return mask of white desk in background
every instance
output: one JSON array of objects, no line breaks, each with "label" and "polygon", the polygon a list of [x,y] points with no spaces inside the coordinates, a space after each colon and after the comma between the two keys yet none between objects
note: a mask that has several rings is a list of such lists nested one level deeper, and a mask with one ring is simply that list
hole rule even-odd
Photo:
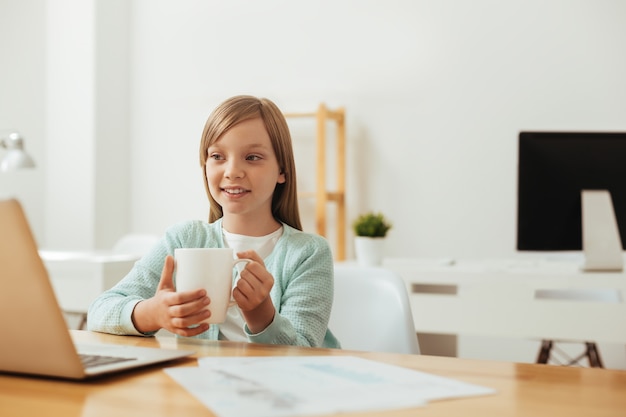
[{"label": "white desk in background", "polygon": [[[444,262],[433,260],[389,258],[384,260],[383,267],[393,270],[403,277],[408,286],[412,311],[417,333],[425,333],[539,339],[605,342],[609,343],[626,344],[626,272],[584,272],[579,269],[579,263],[547,260],[489,260]],[[579,290],[615,290],[621,294],[621,303],[537,299],[534,292],[540,289]]]},{"label": "white desk in background", "polygon": [[[90,303],[100,294],[114,285],[130,271],[138,257],[133,255],[115,254],[109,251],[60,251],[40,250],[39,253],[48,271],[58,301],[63,311],[72,314],[81,314],[84,320]],[[79,329],[85,323],[81,322]]]}]

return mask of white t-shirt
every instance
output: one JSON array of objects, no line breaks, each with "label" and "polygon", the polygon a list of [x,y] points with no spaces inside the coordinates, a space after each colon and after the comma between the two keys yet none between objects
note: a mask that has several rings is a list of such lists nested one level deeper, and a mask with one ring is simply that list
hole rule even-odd
[{"label": "white t-shirt", "polygon": [[[265,258],[271,253],[282,234],[283,228],[281,227],[270,234],[259,237],[254,237],[230,233],[223,229],[222,230],[226,247],[233,248],[236,258],[236,253],[248,250],[253,250],[257,252],[261,258]],[[220,325],[220,331],[224,339],[234,341],[247,341],[247,337],[244,331],[245,322],[237,305],[228,308],[226,321]],[[246,263],[241,263],[236,266],[237,270],[240,271],[245,267]]]}]

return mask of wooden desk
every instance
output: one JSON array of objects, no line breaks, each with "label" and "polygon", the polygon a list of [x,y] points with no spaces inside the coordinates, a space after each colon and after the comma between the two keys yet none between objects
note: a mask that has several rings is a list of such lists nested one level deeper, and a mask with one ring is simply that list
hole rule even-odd
[{"label": "wooden desk", "polygon": [[[173,338],[144,338],[125,336],[114,336],[81,331],[71,331],[75,340],[82,341],[98,340],[113,343],[194,349],[198,356],[354,355],[494,388],[499,392],[495,395],[433,402],[422,408],[366,413],[368,417],[448,416],[462,415],[466,417],[503,416],[523,417],[527,416],[612,417],[623,415],[626,409],[626,371],[599,369],[559,367],[544,365],[522,364],[412,355],[373,353],[227,342],[177,341]],[[168,376],[157,366],[88,382],[70,382],[47,379],[0,375],[0,416],[105,417],[131,415],[135,417],[148,416],[210,416],[214,414]],[[191,358],[166,366],[195,366],[196,360]],[[340,414],[345,416],[358,414]]]}]

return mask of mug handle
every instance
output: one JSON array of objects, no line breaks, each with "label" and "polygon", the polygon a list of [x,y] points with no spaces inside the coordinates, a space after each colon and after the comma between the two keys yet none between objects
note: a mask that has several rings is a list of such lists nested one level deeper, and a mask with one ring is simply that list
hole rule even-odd
[{"label": "mug handle", "polygon": [[[250,259],[244,258],[234,259],[232,266],[233,268],[238,264],[242,262],[249,262],[253,261]],[[228,307],[232,307],[232,306],[236,305],[236,301],[232,298],[232,294],[231,296],[231,299],[228,305]],[[237,278],[235,281],[236,284],[237,280]],[[231,295],[232,293],[232,288],[231,290]],[[236,273],[239,274],[239,273],[240,272]]]}]

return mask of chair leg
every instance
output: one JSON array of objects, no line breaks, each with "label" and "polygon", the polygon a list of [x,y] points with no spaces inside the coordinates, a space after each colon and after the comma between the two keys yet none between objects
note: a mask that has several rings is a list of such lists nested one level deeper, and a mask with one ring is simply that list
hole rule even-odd
[{"label": "chair leg", "polygon": [[543,364],[547,364],[549,360],[553,342],[550,340],[542,340],[542,342],[540,350],[537,359],[536,363]]},{"label": "chair leg", "polygon": [[[604,368],[597,345],[593,342],[585,342],[586,350],[582,354],[565,364],[570,366],[578,364],[579,361],[585,357],[587,357],[590,367]],[[541,364],[546,364],[549,362],[551,353],[553,346],[553,341],[549,340],[542,340],[541,346],[536,363]]]},{"label": "chair leg", "polygon": [[85,328],[86,323],[87,319],[87,315],[88,314],[85,313],[81,314],[81,319],[78,326],[77,327],[78,330],[84,330]]},{"label": "chair leg", "polygon": [[599,352],[595,343],[591,342],[586,342],[586,351],[589,362],[590,367],[595,367],[604,368]]}]

